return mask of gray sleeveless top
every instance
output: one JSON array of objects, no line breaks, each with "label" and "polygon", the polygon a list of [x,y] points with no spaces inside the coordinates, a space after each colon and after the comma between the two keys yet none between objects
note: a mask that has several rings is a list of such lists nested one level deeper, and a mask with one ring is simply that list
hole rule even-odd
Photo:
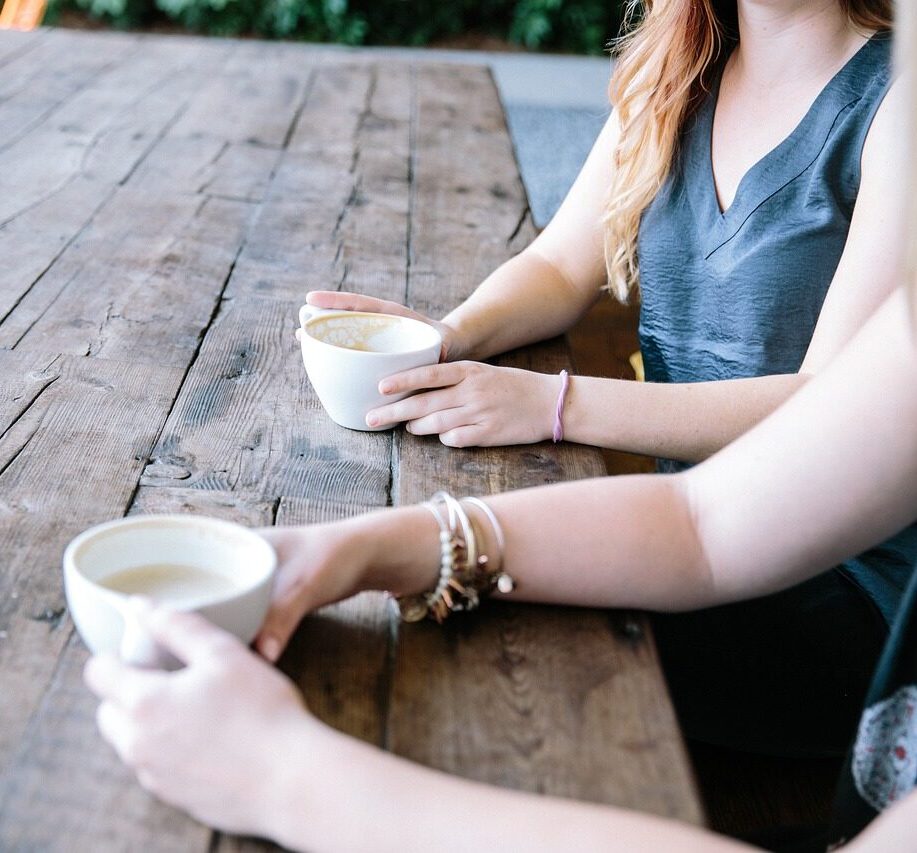
[{"label": "gray sleeveless top", "polygon": [[[640,340],[647,382],[690,382],[797,372],[803,360],[827,291],[844,248],[860,181],[860,159],[867,132],[890,83],[890,35],[873,36],[828,83],[794,131],[746,173],[728,210],[720,212],[711,168],[711,135],[718,85],[686,124],[669,178],[642,217],[638,243],[641,291]],[[917,527],[911,527],[884,545],[843,567],[843,571],[867,592],[889,622],[917,558]],[[661,459],[660,470],[678,470],[686,465]]]}]

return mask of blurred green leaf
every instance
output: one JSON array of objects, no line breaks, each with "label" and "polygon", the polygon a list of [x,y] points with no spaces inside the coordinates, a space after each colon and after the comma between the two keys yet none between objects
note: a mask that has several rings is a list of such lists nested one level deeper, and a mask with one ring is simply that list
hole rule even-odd
[{"label": "blurred green leaf", "polygon": [[355,45],[367,44],[424,45],[469,34],[494,37],[532,49],[600,54],[617,31],[623,0],[454,0],[446,3],[433,0],[50,0],[47,20],[58,20],[61,11],[77,9],[119,28],[143,27],[158,19],[170,20],[192,31],[220,35],[255,35],[271,38],[290,38]]}]

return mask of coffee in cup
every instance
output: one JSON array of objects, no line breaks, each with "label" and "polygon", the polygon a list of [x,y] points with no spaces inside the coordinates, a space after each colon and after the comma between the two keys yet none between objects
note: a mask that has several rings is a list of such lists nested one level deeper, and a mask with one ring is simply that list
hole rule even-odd
[{"label": "coffee in cup", "polygon": [[97,582],[104,588],[126,595],[137,595],[149,598],[154,605],[165,605],[189,609],[236,592],[241,588],[232,579],[213,571],[186,564],[172,563],[149,563],[117,571]]},{"label": "coffee in cup", "polygon": [[153,604],[198,613],[248,644],[260,629],[269,605],[277,559],[273,548],[256,532],[224,520],[190,515],[133,516],[99,525],[81,533],[67,546],[63,561],[65,592],[71,616],[82,639],[94,653],[113,652],[132,664],[176,668],[180,663],[153,642],[130,604],[134,595],[150,599]]},{"label": "coffee in cup", "polygon": [[307,374],[325,410],[336,423],[354,430],[374,431],[385,427],[369,428],[365,419],[369,411],[407,395],[382,395],[377,388],[381,380],[398,372],[438,362],[442,344],[440,333],[430,325],[415,319],[386,314],[320,309],[305,304],[299,312],[301,351]]}]

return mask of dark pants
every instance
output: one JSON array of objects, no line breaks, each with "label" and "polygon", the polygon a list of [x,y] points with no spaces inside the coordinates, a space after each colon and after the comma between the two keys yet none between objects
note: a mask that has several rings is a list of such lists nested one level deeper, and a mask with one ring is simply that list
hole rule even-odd
[{"label": "dark pants", "polygon": [[788,590],[759,599],[688,613],[654,615],[655,634],[669,687],[686,738],[739,750],[795,757],[843,756],[857,730],[862,703],[888,631],[884,620],[866,595],[835,569]]}]

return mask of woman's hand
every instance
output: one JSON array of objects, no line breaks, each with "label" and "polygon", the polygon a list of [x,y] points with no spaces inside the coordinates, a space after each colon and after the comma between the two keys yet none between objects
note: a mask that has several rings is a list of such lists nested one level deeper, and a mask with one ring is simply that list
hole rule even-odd
[{"label": "woman's hand", "polygon": [[259,533],[273,546],[277,554],[278,568],[270,607],[264,623],[255,641],[255,648],[269,661],[277,661],[303,616],[322,606],[347,598],[368,587],[365,576],[370,560],[370,545],[360,534],[362,527],[360,518],[329,524],[282,528],[278,527],[260,529]]},{"label": "woman's hand", "polygon": [[462,361],[411,369],[384,379],[380,384],[381,393],[411,393],[415,395],[370,411],[367,416],[368,426],[381,426],[407,422],[406,429],[413,434],[438,434],[443,444],[454,447],[507,445],[535,443],[552,437],[556,403],[561,380],[556,376],[474,362]]},{"label": "woman's hand", "polygon": [[449,326],[439,321],[433,320],[398,303],[349,292],[325,291],[310,291],[306,297],[307,304],[320,308],[390,314],[418,320],[432,326],[440,333],[442,340],[440,361],[444,362],[459,357],[460,349],[457,333]]},{"label": "woman's hand", "polygon": [[408,506],[396,509],[386,509],[326,524],[284,528],[265,528],[258,531],[275,549],[278,559],[278,570],[269,611],[255,642],[256,650],[270,661],[277,661],[303,616],[316,609],[366,590],[384,590],[399,594],[420,592],[433,586],[438,575],[440,549],[438,524],[422,506]]},{"label": "woman's hand", "polygon": [[[101,734],[136,773],[141,785],[159,798],[186,811],[200,821],[231,832],[276,836],[276,823],[287,808],[286,762],[293,749],[301,756],[304,743],[323,736],[324,727],[306,713],[302,700],[293,685],[235,638],[195,614],[156,609],[145,613],[144,620],[156,641],[188,665],[178,672],[139,669],[125,665],[109,654],[92,657],[85,667],[85,682],[102,701],[96,715]],[[308,792],[301,791],[304,808]]]}]

